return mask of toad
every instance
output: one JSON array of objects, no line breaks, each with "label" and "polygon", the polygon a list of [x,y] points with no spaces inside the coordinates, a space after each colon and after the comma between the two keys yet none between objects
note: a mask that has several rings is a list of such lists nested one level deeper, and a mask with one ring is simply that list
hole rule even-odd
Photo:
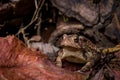
[{"label": "toad", "polygon": [[58,66],[62,67],[62,60],[68,60],[66,61],[77,63],[84,64],[84,66],[79,70],[78,71],[82,72],[89,71],[95,64],[99,59],[100,61],[100,50],[94,45],[96,44],[93,44],[90,40],[83,36],[79,36],[75,34],[71,34],[71,35],[64,34],[63,37],[63,38],[60,43],[60,45],[62,48],[58,53],[58,58],[57,56],[56,62]]}]

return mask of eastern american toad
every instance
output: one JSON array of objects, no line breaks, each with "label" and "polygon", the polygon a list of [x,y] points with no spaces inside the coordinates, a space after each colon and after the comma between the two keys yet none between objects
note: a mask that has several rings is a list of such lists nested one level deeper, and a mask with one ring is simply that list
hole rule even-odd
[{"label": "eastern american toad", "polygon": [[58,53],[58,58],[57,56],[56,62],[58,66],[62,67],[62,61],[63,59],[68,61],[71,62],[85,64],[85,65],[79,70],[83,72],[85,71],[89,71],[91,67],[93,67],[95,64],[100,58],[100,50],[94,45],[96,44],[94,44],[88,39],[83,36],[79,36],[75,34],[71,34],[71,35],[64,34],[63,37],[63,38],[60,44],[62,48]]}]

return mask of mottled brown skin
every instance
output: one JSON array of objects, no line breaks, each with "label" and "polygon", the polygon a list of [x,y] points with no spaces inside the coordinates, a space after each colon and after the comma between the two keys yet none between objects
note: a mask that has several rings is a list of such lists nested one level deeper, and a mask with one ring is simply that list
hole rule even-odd
[{"label": "mottled brown skin", "polygon": [[79,36],[75,34],[69,35],[64,34],[63,36],[63,40],[61,41],[61,45],[62,49],[59,51],[58,56],[56,60],[58,66],[62,67],[62,60],[64,59],[70,62],[85,64],[79,71],[86,72],[84,71],[89,71],[91,67],[93,67],[96,62],[100,59],[100,50],[89,40],[83,36]]}]

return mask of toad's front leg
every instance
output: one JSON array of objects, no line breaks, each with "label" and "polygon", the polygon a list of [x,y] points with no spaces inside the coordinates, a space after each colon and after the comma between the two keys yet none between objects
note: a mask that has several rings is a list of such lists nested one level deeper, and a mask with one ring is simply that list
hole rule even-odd
[{"label": "toad's front leg", "polygon": [[63,54],[61,49],[58,53],[58,57],[56,59],[56,65],[60,67],[62,67],[62,58]]},{"label": "toad's front leg", "polygon": [[90,70],[95,64],[95,62],[91,61],[89,62],[87,62],[80,70],[81,72],[85,72],[90,71]]},{"label": "toad's front leg", "polygon": [[97,62],[99,61],[101,57],[100,54],[96,54],[96,53],[93,55],[89,56],[86,63],[78,72],[85,72],[90,71],[90,70],[96,63]]}]

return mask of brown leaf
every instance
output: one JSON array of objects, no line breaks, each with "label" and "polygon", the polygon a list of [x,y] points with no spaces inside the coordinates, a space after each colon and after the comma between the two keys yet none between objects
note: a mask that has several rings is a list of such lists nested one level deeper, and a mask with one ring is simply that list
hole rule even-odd
[{"label": "brown leaf", "polygon": [[120,78],[120,51],[112,54],[114,54],[115,55],[108,54],[108,56],[103,59],[104,60],[98,63],[100,65],[96,65],[96,67],[94,67],[92,72],[90,73],[90,77],[91,79],[89,80],[119,80]]},{"label": "brown leaf", "polygon": [[94,77],[91,78],[91,80],[103,80],[104,77],[103,72],[103,68],[101,69],[96,73]]}]

